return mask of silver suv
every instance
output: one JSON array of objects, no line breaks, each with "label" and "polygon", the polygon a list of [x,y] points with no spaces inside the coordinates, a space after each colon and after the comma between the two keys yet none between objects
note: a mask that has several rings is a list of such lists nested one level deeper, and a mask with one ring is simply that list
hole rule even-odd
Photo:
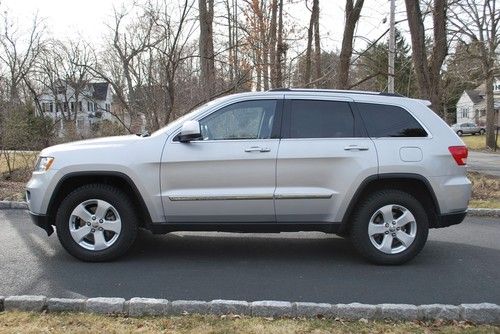
[{"label": "silver suv", "polygon": [[56,227],[59,240],[69,253],[84,261],[103,261],[113,259],[125,253],[133,243],[139,227],[157,233],[180,231],[280,232],[285,231],[322,231],[350,238],[358,251],[370,261],[382,264],[398,264],[408,261],[420,252],[426,242],[429,228],[438,228],[460,223],[466,215],[471,186],[466,176],[467,149],[454,132],[423,101],[379,93],[323,90],[281,89],[267,92],[236,94],[212,101],[150,135],[133,135],[89,140],[54,146],[43,150],[27,187],[26,195],[33,221],[50,235]]},{"label": "silver suv", "polygon": [[469,134],[474,135],[478,134],[480,135],[484,135],[486,131],[484,127],[481,127],[474,123],[458,123],[451,126],[454,131],[460,136],[464,134]]}]

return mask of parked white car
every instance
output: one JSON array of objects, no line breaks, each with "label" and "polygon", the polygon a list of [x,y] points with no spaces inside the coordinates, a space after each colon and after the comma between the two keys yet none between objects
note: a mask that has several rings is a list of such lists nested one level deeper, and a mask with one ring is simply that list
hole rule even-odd
[{"label": "parked white car", "polygon": [[44,228],[49,235],[56,229],[59,240],[69,253],[84,261],[102,261],[114,259],[127,251],[135,240],[138,228],[146,228],[156,234],[183,230],[248,232],[321,231],[350,237],[356,249],[370,261],[383,264],[399,264],[408,261],[420,252],[426,241],[429,229],[461,223],[466,214],[471,188],[466,172],[467,149],[460,139],[423,101],[377,93],[326,90],[282,89],[267,92],[236,94],[212,101],[151,135],[114,137],[82,141],[49,147],[42,151],[26,192],[30,212],[35,224]]}]

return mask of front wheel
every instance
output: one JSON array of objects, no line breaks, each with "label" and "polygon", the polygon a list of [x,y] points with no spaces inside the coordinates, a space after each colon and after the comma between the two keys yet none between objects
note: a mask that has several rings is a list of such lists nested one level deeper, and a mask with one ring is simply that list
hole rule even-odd
[{"label": "front wheel", "polygon": [[480,135],[484,135],[486,131],[485,129],[480,129],[479,133]]},{"label": "front wheel", "polygon": [[403,191],[397,190],[383,190],[367,196],[352,216],[351,237],[354,246],[360,254],[370,261],[377,264],[401,264],[410,260],[418,254],[425,244],[428,234],[428,219],[427,214],[421,203],[411,195]]},{"label": "front wheel", "polygon": [[458,136],[462,136],[463,134],[464,133],[460,130],[456,132]]},{"label": "front wheel", "polygon": [[61,203],[56,216],[56,225],[58,238],[63,246],[70,254],[79,259],[85,261],[95,262],[112,260],[124,254],[130,247],[136,238],[138,222],[134,207],[130,199],[121,191],[113,186],[101,184],[89,184],[76,189],[67,196]]}]

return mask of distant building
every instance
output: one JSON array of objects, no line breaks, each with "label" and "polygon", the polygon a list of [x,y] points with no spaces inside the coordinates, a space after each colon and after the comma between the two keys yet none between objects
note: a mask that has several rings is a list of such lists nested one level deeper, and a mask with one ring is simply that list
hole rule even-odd
[{"label": "distant building", "polygon": [[[486,121],[486,107],[485,84],[483,84],[472,90],[465,90],[462,94],[456,105],[456,113],[457,123],[473,122],[480,125],[485,125]],[[494,103],[496,111],[500,110],[500,78],[494,81]]]},{"label": "distant building", "polygon": [[63,112],[67,119],[70,114],[72,119],[76,112],[75,125],[75,129],[78,135],[89,135],[92,125],[105,120],[116,122],[116,117],[112,115],[113,93],[110,84],[105,82],[89,83],[82,88],[76,89],[63,81],[55,90],[55,92],[47,90],[39,96],[40,106],[44,115],[51,118],[58,124],[56,129],[59,135],[63,136],[65,132],[63,118]]}]

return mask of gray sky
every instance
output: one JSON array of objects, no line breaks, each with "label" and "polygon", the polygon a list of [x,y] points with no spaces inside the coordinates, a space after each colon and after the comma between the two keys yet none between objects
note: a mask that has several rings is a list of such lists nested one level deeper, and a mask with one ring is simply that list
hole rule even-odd
[{"label": "gray sky", "polygon": [[[17,18],[19,23],[28,23],[33,14],[37,11],[40,17],[44,18],[49,32],[54,37],[64,39],[68,38],[75,39],[80,36],[89,42],[99,44],[106,29],[104,22],[110,21],[113,6],[118,7],[128,0],[2,0],[2,10],[8,9],[11,18]],[[320,0],[320,28],[322,36],[322,48],[329,49],[340,47],[342,37],[344,17],[343,9],[345,0]],[[362,11],[362,20],[355,35],[365,37],[373,40],[382,34],[388,27],[389,0],[365,0],[365,5]],[[301,3],[287,6],[291,15],[298,27],[307,27],[310,13],[302,2]],[[396,0],[397,6],[397,15],[396,20],[403,18],[404,6],[404,0]],[[363,38],[357,38],[356,47],[364,45]],[[383,17],[387,17],[387,23],[382,23]],[[400,29],[407,30],[406,25],[402,25]]]}]

